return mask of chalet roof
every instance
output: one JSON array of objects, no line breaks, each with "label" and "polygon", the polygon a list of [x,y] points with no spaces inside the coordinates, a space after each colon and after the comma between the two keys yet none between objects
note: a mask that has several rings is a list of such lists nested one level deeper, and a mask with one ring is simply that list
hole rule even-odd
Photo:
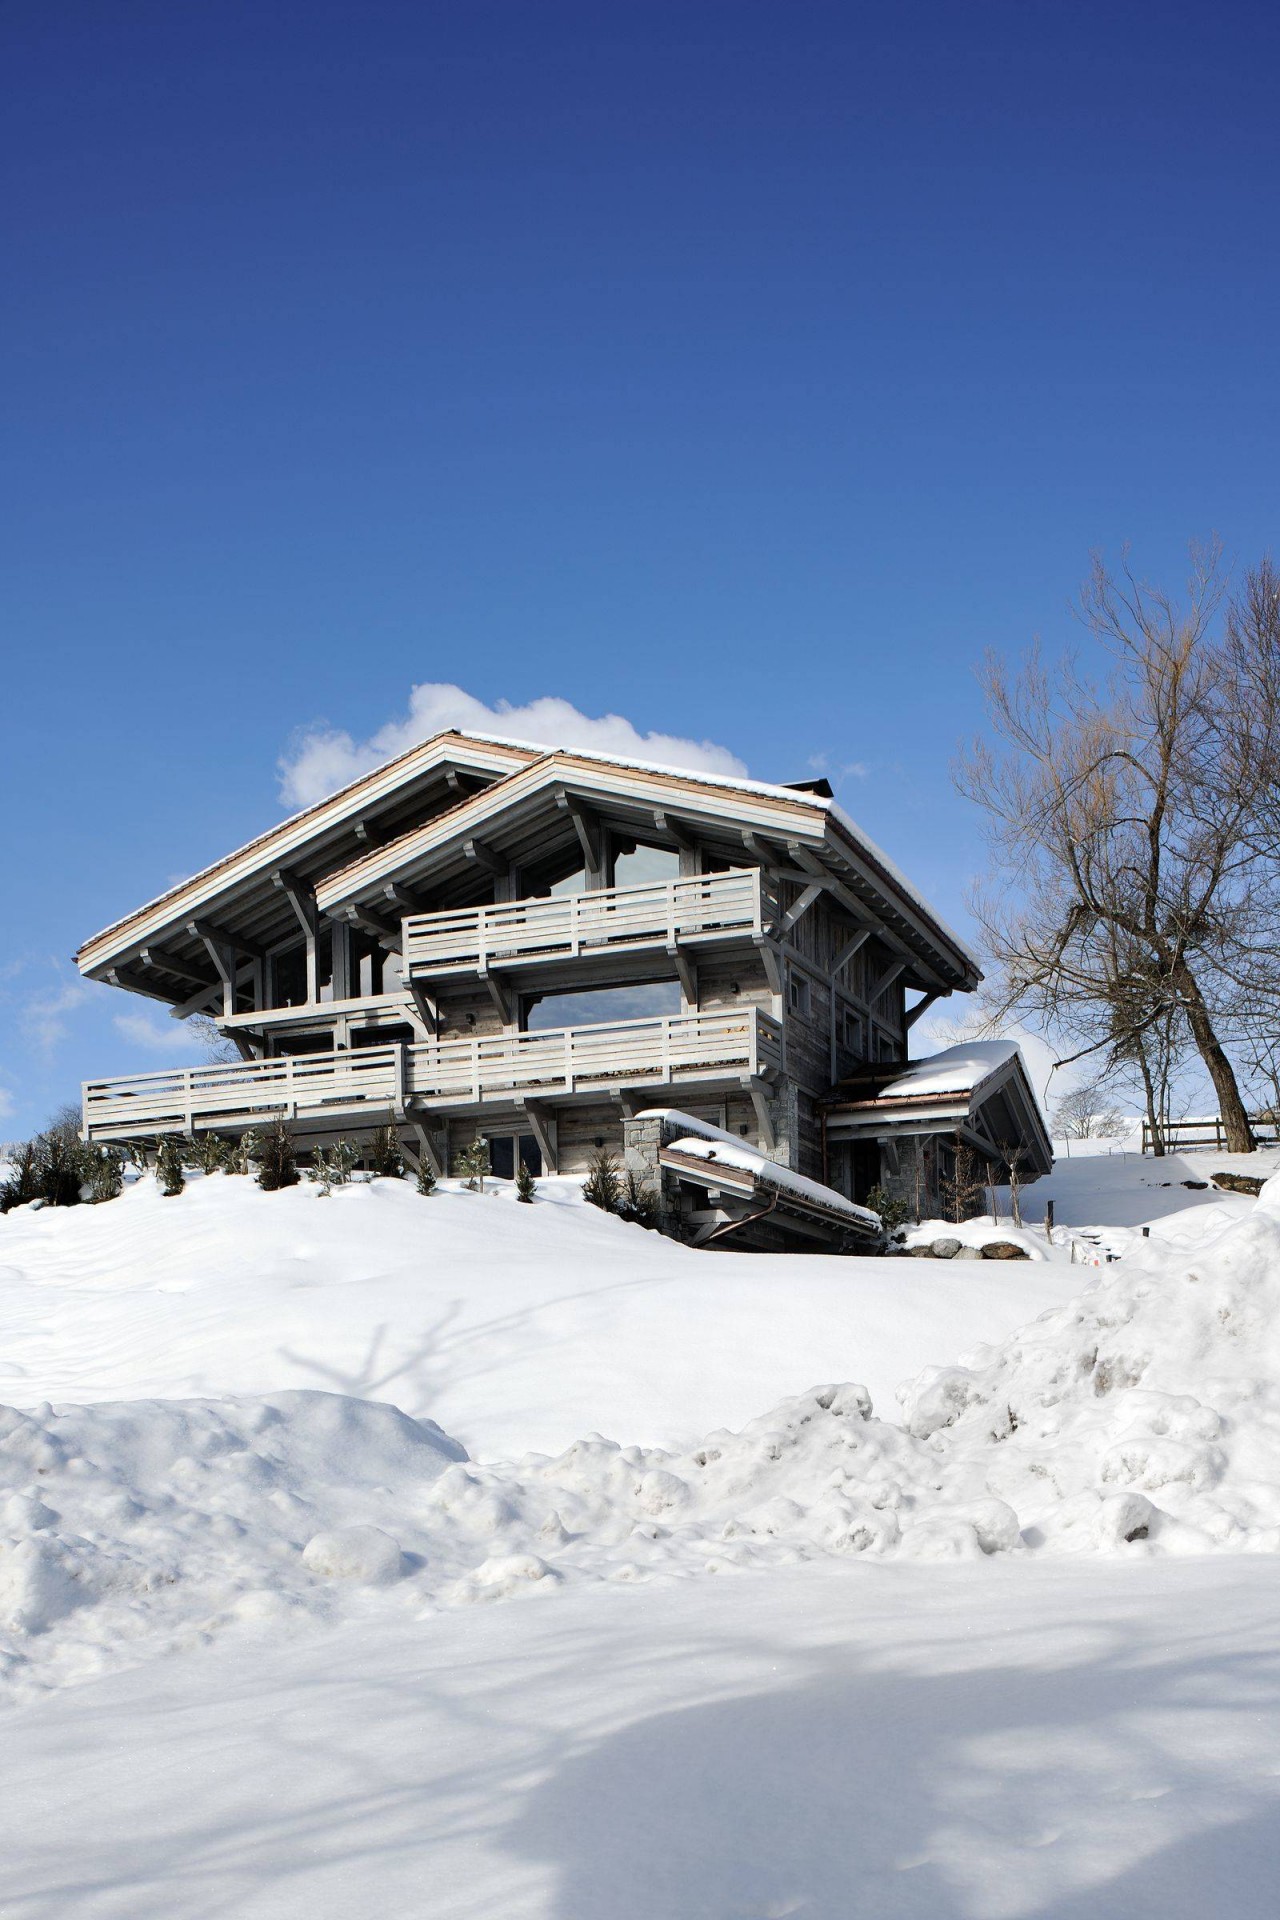
[{"label": "chalet roof", "polygon": [[[756,833],[770,850],[798,849],[806,866],[883,924],[913,968],[917,984],[969,988],[981,977],[975,958],[885,855],[830,798],[819,792],[582,749],[547,748],[501,736],[449,729],[395,757],[159,896],[86,942],[75,958],[82,971],[148,991],[139,967],[160,999],[182,1000],[179,979],[198,980],[205,955],[194,923],[233,928],[247,951],[266,950],[290,937],[293,924],[276,876],[312,887],[322,913],[365,903],[384,913],[400,882],[429,887],[477,872],[467,857],[477,839],[499,837],[573,795],[588,797],[652,833],[656,818],[711,833],[715,822],[739,849]],[[166,958],[181,964],[166,973]]]},{"label": "chalet roof", "polygon": [[939,970],[947,986],[973,987],[982,976],[976,958],[876,844],[828,797],[783,785],[677,768],[577,748],[547,750],[536,760],[453,809],[360,856],[348,866],[330,874],[317,890],[317,902],[324,912],[362,901],[373,902],[389,881],[425,882],[475,835],[559,788],[619,804],[633,803],[688,825],[704,825],[710,816],[731,822],[740,840],[744,830],[781,844],[802,843],[840,880],[865,897],[868,907],[898,925],[907,949]]},{"label": "chalet roof", "polygon": [[[449,729],[421,742],[275,825],[204,869],[173,886],[87,940],[74,956],[82,971],[89,972],[143,938],[204,909],[250,875],[268,873],[285,861],[297,864],[300,858],[335,842],[335,831],[353,822],[377,819],[431,774],[450,773],[495,780],[541,756],[542,748]],[[342,857],[341,850],[329,854],[329,867]],[[359,845],[354,835],[347,835],[347,847]]]}]

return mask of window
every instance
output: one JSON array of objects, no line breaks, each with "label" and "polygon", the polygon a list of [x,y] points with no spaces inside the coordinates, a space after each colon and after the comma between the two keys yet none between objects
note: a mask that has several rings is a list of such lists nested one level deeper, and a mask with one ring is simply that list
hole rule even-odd
[{"label": "window", "polygon": [[811,988],[809,980],[793,969],[789,972],[788,983],[788,1003],[791,1012],[804,1019],[808,1019],[811,1014]]},{"label": "window", "polygon": [[643,985],[575,991],[548,995],[529,1002],[524,1026],[529,1031],[598,1025],[646,1017],[679,1015],[682,1009],[679,983],[657,981]]},{"label": "window", "polygon": [[536,1178],[543,1172],[541,1152],[532,1134],[508,1134],[486,1134],[490,1157],[491,1171],[496,1178],[514,1179],[518,1158]]},{"label": "window", "polygon": [[863,1020],[860,1015],[847,1008],[842,1011],[840,1034],[841,1044],[845,1050],[859,1058],[864,1057],[865,1047],[865,1036]]}]

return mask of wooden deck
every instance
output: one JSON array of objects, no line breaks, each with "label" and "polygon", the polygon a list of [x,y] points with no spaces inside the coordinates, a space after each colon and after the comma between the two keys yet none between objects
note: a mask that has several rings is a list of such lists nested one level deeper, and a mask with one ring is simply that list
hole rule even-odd
[{"label": "wooden deck", "polygon": [[410,1044],[392,1044],[338,1052],[204,1066],[87,1082],[83,1089],[84,1134],[92,1140],[120,1139],[224,1127],[232,1131],[276,1116],[316,1124],[374,1124],[380,1115],[501,1103],[516,1097],[554,1099],[587,1092],[635,1087],[691,1086],[770,1077],[782,1066],[782,1029],[772,1018],[754,1007],[724,1012],[641,1019],[599,1025]]},{"label": "wooden deck", "polygon": [[409,916],[404,920],[404,957],[409,977],[424,978],[471,974],[587,955],[704,944],[733,937],[764,935],[775,906],[757,870],[726,872],[678,880]]}]

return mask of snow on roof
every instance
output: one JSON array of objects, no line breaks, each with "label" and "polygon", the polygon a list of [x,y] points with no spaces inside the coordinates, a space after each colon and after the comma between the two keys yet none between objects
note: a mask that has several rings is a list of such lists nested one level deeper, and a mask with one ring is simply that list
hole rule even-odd
[{"label": "snow on roof", "polygon": [[1013,1039],[964,1042],[909,1065],[904,1073],[880,1089],[876,1099],[911,1099],[942,1094],[971,1092],[1021,1051]]},{"label": "snow on roof", "polygon": [[674,1108],[644,1109],[644,1118],[660,1117],[675,1129],[681,1130],[680,1136],[668,1143],[669,1149],[698,1159],[748,1171],[759,1180],[843,1214],[878,1231],[881,1224],[877,1214],[850,1201],[839,1192],[779,1164],[741,1138]]}]

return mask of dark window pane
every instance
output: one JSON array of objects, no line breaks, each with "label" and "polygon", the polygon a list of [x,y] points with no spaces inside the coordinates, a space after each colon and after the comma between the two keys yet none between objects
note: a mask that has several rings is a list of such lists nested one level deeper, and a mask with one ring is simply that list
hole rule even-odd
[{"label": "dark window pane", "polygon": [[682,1010],[679,983],[658,981],[645,985],[549,995],[534,1003],[529,1010],[525,1024],[530,1031],[576,1026],[587,1026],[660,1015],[678,1015]]}]

